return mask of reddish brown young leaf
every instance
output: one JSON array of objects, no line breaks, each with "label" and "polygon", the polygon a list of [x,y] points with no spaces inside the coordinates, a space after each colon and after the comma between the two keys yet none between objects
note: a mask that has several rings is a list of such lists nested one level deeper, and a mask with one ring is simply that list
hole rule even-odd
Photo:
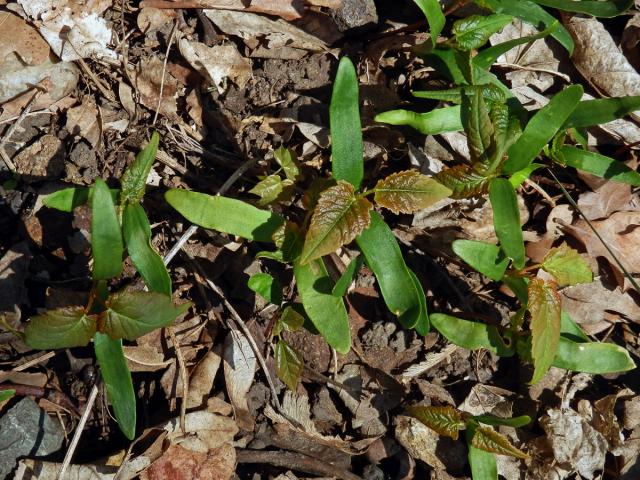
[{"label": "reddish brown young leaf", "polygon": [[504,436],[495,431],[489,427],[477,426],[471,442],[473,447],[489,452],[498,454],[511,456],[523,459],[527,459],[530,457],[524,452],[510,444],[509,440]]},{"label": "reddish brown young leaf", "polygon": [[453,192],[450,189],[433,179],[414,170],[409,170],[392,174],[378,182],[375,188],[375,201],[380,205],[390,210],[395,213],[412,213],[425,208],[448,196]]},{"label": "reddish brown young leaf", "polygon": [[561,300],[555,282],[546,282],[538,278],[531,278],[528,287],[528,309],[531,315],[530,325],[532,336],[532,347],[531,352],[534,365],[534,372],[531,384],[536,383],[549,370],[557,351],[560,335],[561,309]]},{"label": "reddish brown young leaf", "polygon": [[350,242],[370,224],[370,211],[374,206],[365,198],[358,198],[355,194],[354,188],[350,183],[340,180],[337,185],[326,190],[320,195],[309,226],[300,260],[303,265],[334,251],[341,246]]},{"label": "reddish brown young leaf", "polygon": [[458,438],[459,431],[465,428],[462,412],[451,406],[412,406],[407,408],[407,413],[414,417],[427,426],[441,435],[447,436],[455,440]]},{"label": "reddish brown young leaf", "polygon": [[452,192],[450,196],[456,199],[466,198],[487,193],[490,181],[492,177],[483,176],[474,171],[470,165],[457,165],[456,166],[443,170],[436,175],[435,179],[443,185],[450,189]]}]

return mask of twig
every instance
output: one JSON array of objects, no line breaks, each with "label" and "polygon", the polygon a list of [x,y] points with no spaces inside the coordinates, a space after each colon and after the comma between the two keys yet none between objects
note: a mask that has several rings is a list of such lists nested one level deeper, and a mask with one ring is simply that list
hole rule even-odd
[{"label": "twig", "polygon": [[177,360],[179,372],[179,376],[182,381],[182,400],[180,406],[180,415],[179,419],[180,423],[180,428],[183,435],[186,435],[186,412],[188,393],[189,380],[184,357],[181,350],[176,336],[172,326],[168,326],[166,330],[173,344]]},{"label": "twig", "polygon": [[71,462],[72,458],[82,434],[86,423],[90,415],[98,393],[97,381],[92,388],[82,416],[75,431],[71,442],[67,451],[57,478],[60,480],[64,480],[66,471]]},{"label": "twig", "polygon": [[176,21],[172,29],[167,46],[165,57],[163,63],[163,67],[160,86],[157,106],[153,120],[152,125],[155,126],[158,116],[162,101],[167,67],[168,58],[173,41],[176,34],[178,22]]},{"label": "twig", "polygon": [[344,480],[362,480],[362,478],[350,472],[332,464],[327,461],[314,458],[303,454],[284,451],[262,451],[243,449],[236,449],[236,459],[237,463],[256,463],[261,464],[265,463],[280,467],[321,476],[338,478]]}]

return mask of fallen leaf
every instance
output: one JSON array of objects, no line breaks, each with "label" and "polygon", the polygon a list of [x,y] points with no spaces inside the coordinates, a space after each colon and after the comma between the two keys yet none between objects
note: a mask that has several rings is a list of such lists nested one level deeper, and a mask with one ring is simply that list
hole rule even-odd
[{"label": "fallen leaf", "polygon": [[99,143],[101,138],[101,129],[98,109],[93,101],[87,97],[85,97],[82,104],[67,111],[67,116],[66,129],[73,135],[78,135],[84,138],[95,148]]},{"label": "fallen leaf", "polygon": [[131,372],[149,372],[163,370],[169,366],[172,362],[172,360],[165,360],[165,356],[155,347],[150,345],[137,345],[135,346],[123,346],[124,355],[127,360],[127,364]]},{"label": "fallen leaf", "polygon": [[196,367],[190,377],[187,401],[187,408],[195,408],[200,406],[204,403],[210,395],[212,390],[215,377],[221,363],[220,348],[214,348],[205,355]]},{"label": "fallen leaf", "polygon": [[[173,120],[178,119],[176,98],[178,87],[177,81],[170,73],[166,72],[164,78],[164,84],[162,84],[163,63],[158,57],[155,56],[142,60],[138,65],[135,72],[135,86],[140,98],[141,103],[154,113],[159,105],[159,113]],[[160,96],[161,86],[162,85],[162,97],[160,102],[158,101]]]},{"label": "fallen leaf", "polygon": [[252,431],[254,427],[254,421],[249,412],[247,394],[252,384],[256,369],[256,358],[248,340],[243,334],[233,329],[226,337],[224,345],[224,375],[229,399],[236,411],[236,420],[241,429],[248,431]]},{"label": "fallen leaf", "polygon": [[29,65],[39,65],[48,59],[50,50],[49,46],[35,28],[29,24],[23,19],[9,12],[0,12],[0,65],[7,55],[13,52],[17,54],[23,62]]},{"label": "fallen leaf", "polygon": [[136,23],[141,32],[146,34],[160,29],[168,23],[173,21],[176,17],[176,11],[173,9],[162,9],[150,7],[142,7],[136,19]]},{"label": "fallen leaf", "polygon": [[411,457],[421,460],[437,470],[444,470],[445,466],[440,459],[436,451],[440,437],[437,433],[416,419],[408,416],[399,416],[396,421],[395,434],[396,439],[408,452]]},{"label": "fallen leaf", "polygon": [[231,478],[235,471],[235,450],[230,444],[225,444],[220,447],[211,450],[205,453],[192,451],[179,445],[172,445],[163,453],[161,457],[150,465],[141,475],[142,480],[163,480],[167,479],[178,480],[225,480]]},{"label": "fallen leaf", "polygon": [[[196,0],[184,2],[174,0],[170,1],[160,0],[146,0],[141,2],[141,6],[147,8],[153,7],[158,8],[190,8],[211,9],[234,10],[248,12],[254,12],[277,16],[289,21],[299,19],[301,16],[300,11],[302,7],[298,0]],[[313,4],[320,2],[320,6],[330,6],[325,4],[334,5],[336,0],[314,0]]]},{"label": "fallen leaf", "polygon": [[631,211],[638,210],[640,206],[640,202],[637,195],[631,193],[631,185],[623,184],[617,182],[607,181],[593,192],[585,192],[581,194],[577,202],[580,209],[587,219],[592,220],[605,219],[615,212],[624,211]]}]

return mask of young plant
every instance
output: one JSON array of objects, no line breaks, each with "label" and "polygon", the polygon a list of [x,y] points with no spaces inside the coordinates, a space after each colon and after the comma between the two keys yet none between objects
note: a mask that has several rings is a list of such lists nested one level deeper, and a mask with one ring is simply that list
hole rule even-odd
[{"label": "young plant", "polygon": [[[92,340],[103,380],[119,426],[127,438],[134,439],[136,423],[136,400],[131,377],[122,348],[122,339],[133,340],[157,328],[168,326],[189,308],[189,303],[174,305],[171,298],[172,291],[170,278],[162,259],[151,245],[149,221],[141,204],[148,176],[157,151],[159,136],[155,132],[149,143],[125,172],[121,180],[121,190],[110,190],[102,179],[97,179],[91,188],[74,187],[58,191],[45,197],[44,205],[69,212],[78,206],[88,202],[92,211],[91,238],[93,286],[86,306],[60,308],[32,317],[25,330],[25,342],[35,349],[52,349],[85,346]],[[125,290],[109,293],[108,280],[121,275],[125,245],[133,263],[149,288],[149,292]],[[113,199],[118,199],[117,207]]]},{"label": "young plant", "polygon": [[526,453],[513,446],[506,437],[495,431],[491,426],[503,425],[517,428],[527,425],[532,419],[526,415],[513,418],[502,418],[491,415],[482,415],[474,416],[450,406],[412,406],[407,408],[407,414],[415,418],[438,434],[457,440],[461,430],[467,431],[465,436],[468,448],[468,458],[474,480],[498,479],[497,466],[495,454],[506,455],[522,459],[530,458]]},{"label": "young plant", "polygon": [[[310,320],[310,328],[317,330],[337,352],[346,353],[351,345],[348,316],[342,299],[357,269],[353,262],[336,284],[329,275],[322,257],[355,240],[367,264],[375,275],[387,306],[405,328],[415,328],[421,335],[429,331],[429,324],[424,293],[416,276],[407,266],[392,231],[373,207],[370,197],[380,206],[397,213],[411,213],[426,207],[451,194],[449,189],[436,181],[415,171],[399,172],[379,181],[374,188],[360,190],[364,174],[362,133],[360,124],[358,84],[355,68],[348,58],[343,58],[340,62],[333,90],[330,111],[332,142],[332,181],[316,182],[306,196],[308,210],[303,220],[298,222],[275,213],[259,209],[240,200],[173,189],[166,194],[167,201],[186,218],[195,224],[255,241],[275,244],[278,250],[259,253],[259,257],[274,259],[292,265],[298,292],[305,316]],[[275,154],[288,180],[293,181],[299,173],[292,155],[281,149]],[[278,197],[280,193],[266,196],[261,186],[256,192],[269,202]],[[275,175],[271,175],[262,180],[259,186]],[[280,338],[277,345],[285,346]]]}]

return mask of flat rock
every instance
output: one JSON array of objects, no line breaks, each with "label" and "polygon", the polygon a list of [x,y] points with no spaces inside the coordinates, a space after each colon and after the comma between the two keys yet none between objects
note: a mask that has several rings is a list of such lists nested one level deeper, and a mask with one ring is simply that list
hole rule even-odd
[{"label": "flat rock", "polygon": [[344,32],[357,29],[359,31],[375,26],[378,22],[378,17],[376,8],[373,0],[344,0],[341,6],[333,11],[333,17],[340,31]]}]

